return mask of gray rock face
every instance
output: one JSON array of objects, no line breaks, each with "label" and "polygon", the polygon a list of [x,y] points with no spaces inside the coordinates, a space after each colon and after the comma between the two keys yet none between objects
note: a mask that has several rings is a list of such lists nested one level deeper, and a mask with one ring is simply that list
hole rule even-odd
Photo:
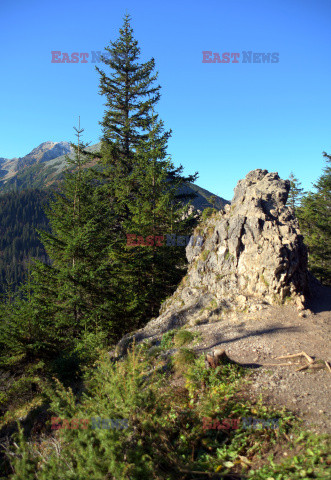
[{"label": "gray rock face", "polygon": [[307,251],[300,234],[298,224],[291,208],[285,206],[290,188],[289,181],[280,179],[277,173],[270,173],[266,170],[257,169],[248,173],[244,180],[239,181],[235,189],[232,204],[225,207],[195,229],[194,235],[203,235],[204,241],[202,246],[187,246],[186,251],[189,264],[188,272],[172,297],[163,304],[158,318],[151,321],[142,329],[133,334],[126,335],[117,346],[117,355],[123,354],[127,346],[135,338],[138,342],[145,338],[154,338],[168,330],[185,324],[192,325],[212,321],[237,311],[257,311],[269,304],[278,304],[288,301],[295,303],[300,310],[304,308],[305,296],[308,292]]},{"label": "gray rock face", "polygon": [[41,163],[58,157],[66,154],[70,153],[71,149],[69,142],[54,142],[48,141],[44,142],[34,149],[27,155],[19,159],[16,167],[17,171],[28,166],[33,165],[36,163]]}]

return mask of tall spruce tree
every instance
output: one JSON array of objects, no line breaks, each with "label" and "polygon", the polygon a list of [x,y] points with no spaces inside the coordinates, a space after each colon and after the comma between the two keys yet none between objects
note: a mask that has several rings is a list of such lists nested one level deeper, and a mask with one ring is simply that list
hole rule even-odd
[{"label": "tall spruce tree", "polygon": [[[100,75],[100,94],[106,97],[106,110],[101,124],[103,133],[102,142],[102,157],[106,165],[116,169],[124,175],[128,174],[131,170],[131,161],[135,148],[143,141],[147,140],[148,136],[147,129],[152,123],[157,121],[158,115],[153,113],[153,108],[160,98],[160,86],[153,85],[159,75],[155,71],[155,62],[154,58],[144,63],[139,63],[140,49],[137,42],[134,38],[129,15],[125,15],[123,26],[120,30],[120,37],[105,48],[109,55],[100,57],[104,64],[112,70],[110,76],[96,66],[96,69]],[[171,131],[163,133],[159,140],[160,144],[166,145],[164,140],[170,137]]]},{"label": "tall spruce tree", "polygon": [[48,210],[51,232],[40,232],[50,263],[35,262],[29,287],[24,299],[12,307],[6,322],[6,335],[13,331],[12,342],[14,350],[45,358],[69,358],[75,355],[88,359],[107,336],[108,341],[114,341],[129,330],[144,323],[157,312],[162,299],[174,290],[185,269],[185,242],[174,247],[141,244],[137,249],[127,244],[127,234],[137,233],[140,237],[188,234],[192,229],[193,216],[188,214],[188,201],[192,196],[181,189],[185,183],[195,181],[197,174],[183,177],[181,167],[175,168],[165,153],[170,132],[165,132],[162,123],[152,108],[159,98],[159,87],[152,86],[158,75],[153,73],[155,60],[142,64],[138,62],[139,49],[133,36],[127,15],[119,40],[108,50],[114,54],[106,63],[114,72],[110,78],[101,72],[101,88],[108,101],[104,118],[101,156],[103,169],[87,169],[86,145],[80,141],[81,127],[76,128],[78,139],[74,157],[69,164],[61,190],[55,194]]},{"label": "tall spruce tree", "polygon": [[322,174],[314,186],[317,192],[309,192],[303,197],[301,208],[298,209],[298,216],[301,230],[305,238],[305,242],[308,246],[309,254],[309,266],[313,273],[325,284],[331,285],[331,156],[324,152],[322,153],[326,161],[326,166]]},{"label": "tall spruce tree", "polygon": [[[157,79],[154,58],[145,63],[139,63],[140,50],[130,25],[130,17],[126,15],[120,33],[119,39],[106,48],[110,58],[101,57],[104,64],[110,68],[110,76],[97,67],[100,77],[100,93],[106,97],[106,110],[101,124],[103,129],[101,154],[104,167],[96,193],[107,212],[108,226],[104,234],[112,248],[111,266],[113,283],[117,278],[118,293],[123,301],[125,295],[120,295],[120,291],[126,292],[126,304],[121,303],[122,309],[121,320],[117,321],[128,330],[147,321],[150,316],[156,314],[162,297],[160,283],[163,278],[163,296],[174,287],[179,278],[185,252],[183,247],[179,247],[180,253],[176,266],[174,251],[166,255],[163,248],[155,246],[148,250],[151,245],[132,248],[126,244],[127,239],[126,235],[135,233],[139,236],[168,233],[176,225],[176,234],[192,219],[183,220],[183,205],[192,195],[180,194],[179,188],[186,182],[194,181],[197,175],[182,177],[182,167],[175,169],[171,163],[165,160],[168,140],[171,132],[164,131],[163,125],[153,108],[160,98],[160,86],[153,85]],[[166,258],[174,260],[167,264]]]}]

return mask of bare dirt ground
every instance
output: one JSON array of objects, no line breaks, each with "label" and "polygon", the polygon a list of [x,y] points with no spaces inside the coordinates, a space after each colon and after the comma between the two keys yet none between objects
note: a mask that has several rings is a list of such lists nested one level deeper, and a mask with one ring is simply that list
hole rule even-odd
[{"label": "bare dirt ground", "polygon": [[[313,432],[324,433],[331,433],[331,372],[320,362],[320,368],[295,371],[308,362],[303,358],[277,359],[275,357],[304,351],[310,356],[317,360],[331,361],[330,338],[331,302],[331,288],[322,287],[317,289],[309,308],[312,313],[302,317],[294,306],[268,306],[264,309],[253,314],[237,314],[233,317],[226,318],[214,323],[195,326],[189,329],[200,333],[202,338],[193,348],[198,353],[210,351],[217,347],[223,347],[231,359],[252,368],[251,394],[257,398],[262,393],[265,403],[277,406],[284,406],[297,414],[303,419],[305,427]],[[281,366],[271,366],[267,364],[291,362],[299,365]]]}]

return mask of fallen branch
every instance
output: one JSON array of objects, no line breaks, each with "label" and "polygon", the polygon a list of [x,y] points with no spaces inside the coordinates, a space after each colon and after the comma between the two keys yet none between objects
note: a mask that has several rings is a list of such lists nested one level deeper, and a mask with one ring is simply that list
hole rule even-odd
[{"label": "fallen branch", "polygon": [[331,369],[329,364],[326,360],[325,363],[325,364],[330,373],[331,373]]},{"label": "fallen branch", "polygon": [[292,354],[283,356],[275,357],[278,359],[292,358],[296,357],[303,356],[307,359],[309,363],[313,363],[314,361],[314,359],[307,354],[307,353],[303,351],[301,352],[296,354]]},{"label": "fallen branch", "polygon": [[[294,354],[284,355],[273,358],[280,359],[282,359],[300,357],[305,357],[305,358],[308,363],[307,365],[302,366],[294,371],[298,372],[301,371],[308,369],[313,369],[322,368],[324,367],[323,362],[325,366],[329,371],[331,374],[331,369],[329,363],[326,361],[322,361],[315,359],[317,358],[314,359],[305,352],[303,350],[302,352]],[[286,364],[278,364],[283,366],[287,365],[290,365],[290,363]],[[278,365],[276,364],[265,364],[268,365]],[[298,365],[298,363],[296,363],[292,365]]]}]

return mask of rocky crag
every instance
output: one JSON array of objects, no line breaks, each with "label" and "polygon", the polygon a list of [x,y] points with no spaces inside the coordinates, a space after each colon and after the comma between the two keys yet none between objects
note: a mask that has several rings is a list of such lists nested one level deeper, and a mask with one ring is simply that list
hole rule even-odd
[{"label": "rocky crag", "polygon": [[194,237],[203,236],[203,245],[187,245],[186,253],[189,264],[188,271],[173,296],[166,300],[162,306],[159,317],[150,321],[145,327],[122,338],[114,352],[117,357],[123,355],[133,340],[139,342],[145,339],[158,340],[165,331],[185,325],[190,326],[231,317],[238,312],[253,312],[261,310],[271,304],[294,303],[299,310],[304,310],[306,298],[309,293],[309,274],[307,270],[307,251],[300,233],[297,221],[291,208],[286,206],[290,186],[289,181],[280,179],[277,173],[270,173],[266,170],[257,169],[249,173],[236,186],[232,203],[199,224],[195,230]]}]

